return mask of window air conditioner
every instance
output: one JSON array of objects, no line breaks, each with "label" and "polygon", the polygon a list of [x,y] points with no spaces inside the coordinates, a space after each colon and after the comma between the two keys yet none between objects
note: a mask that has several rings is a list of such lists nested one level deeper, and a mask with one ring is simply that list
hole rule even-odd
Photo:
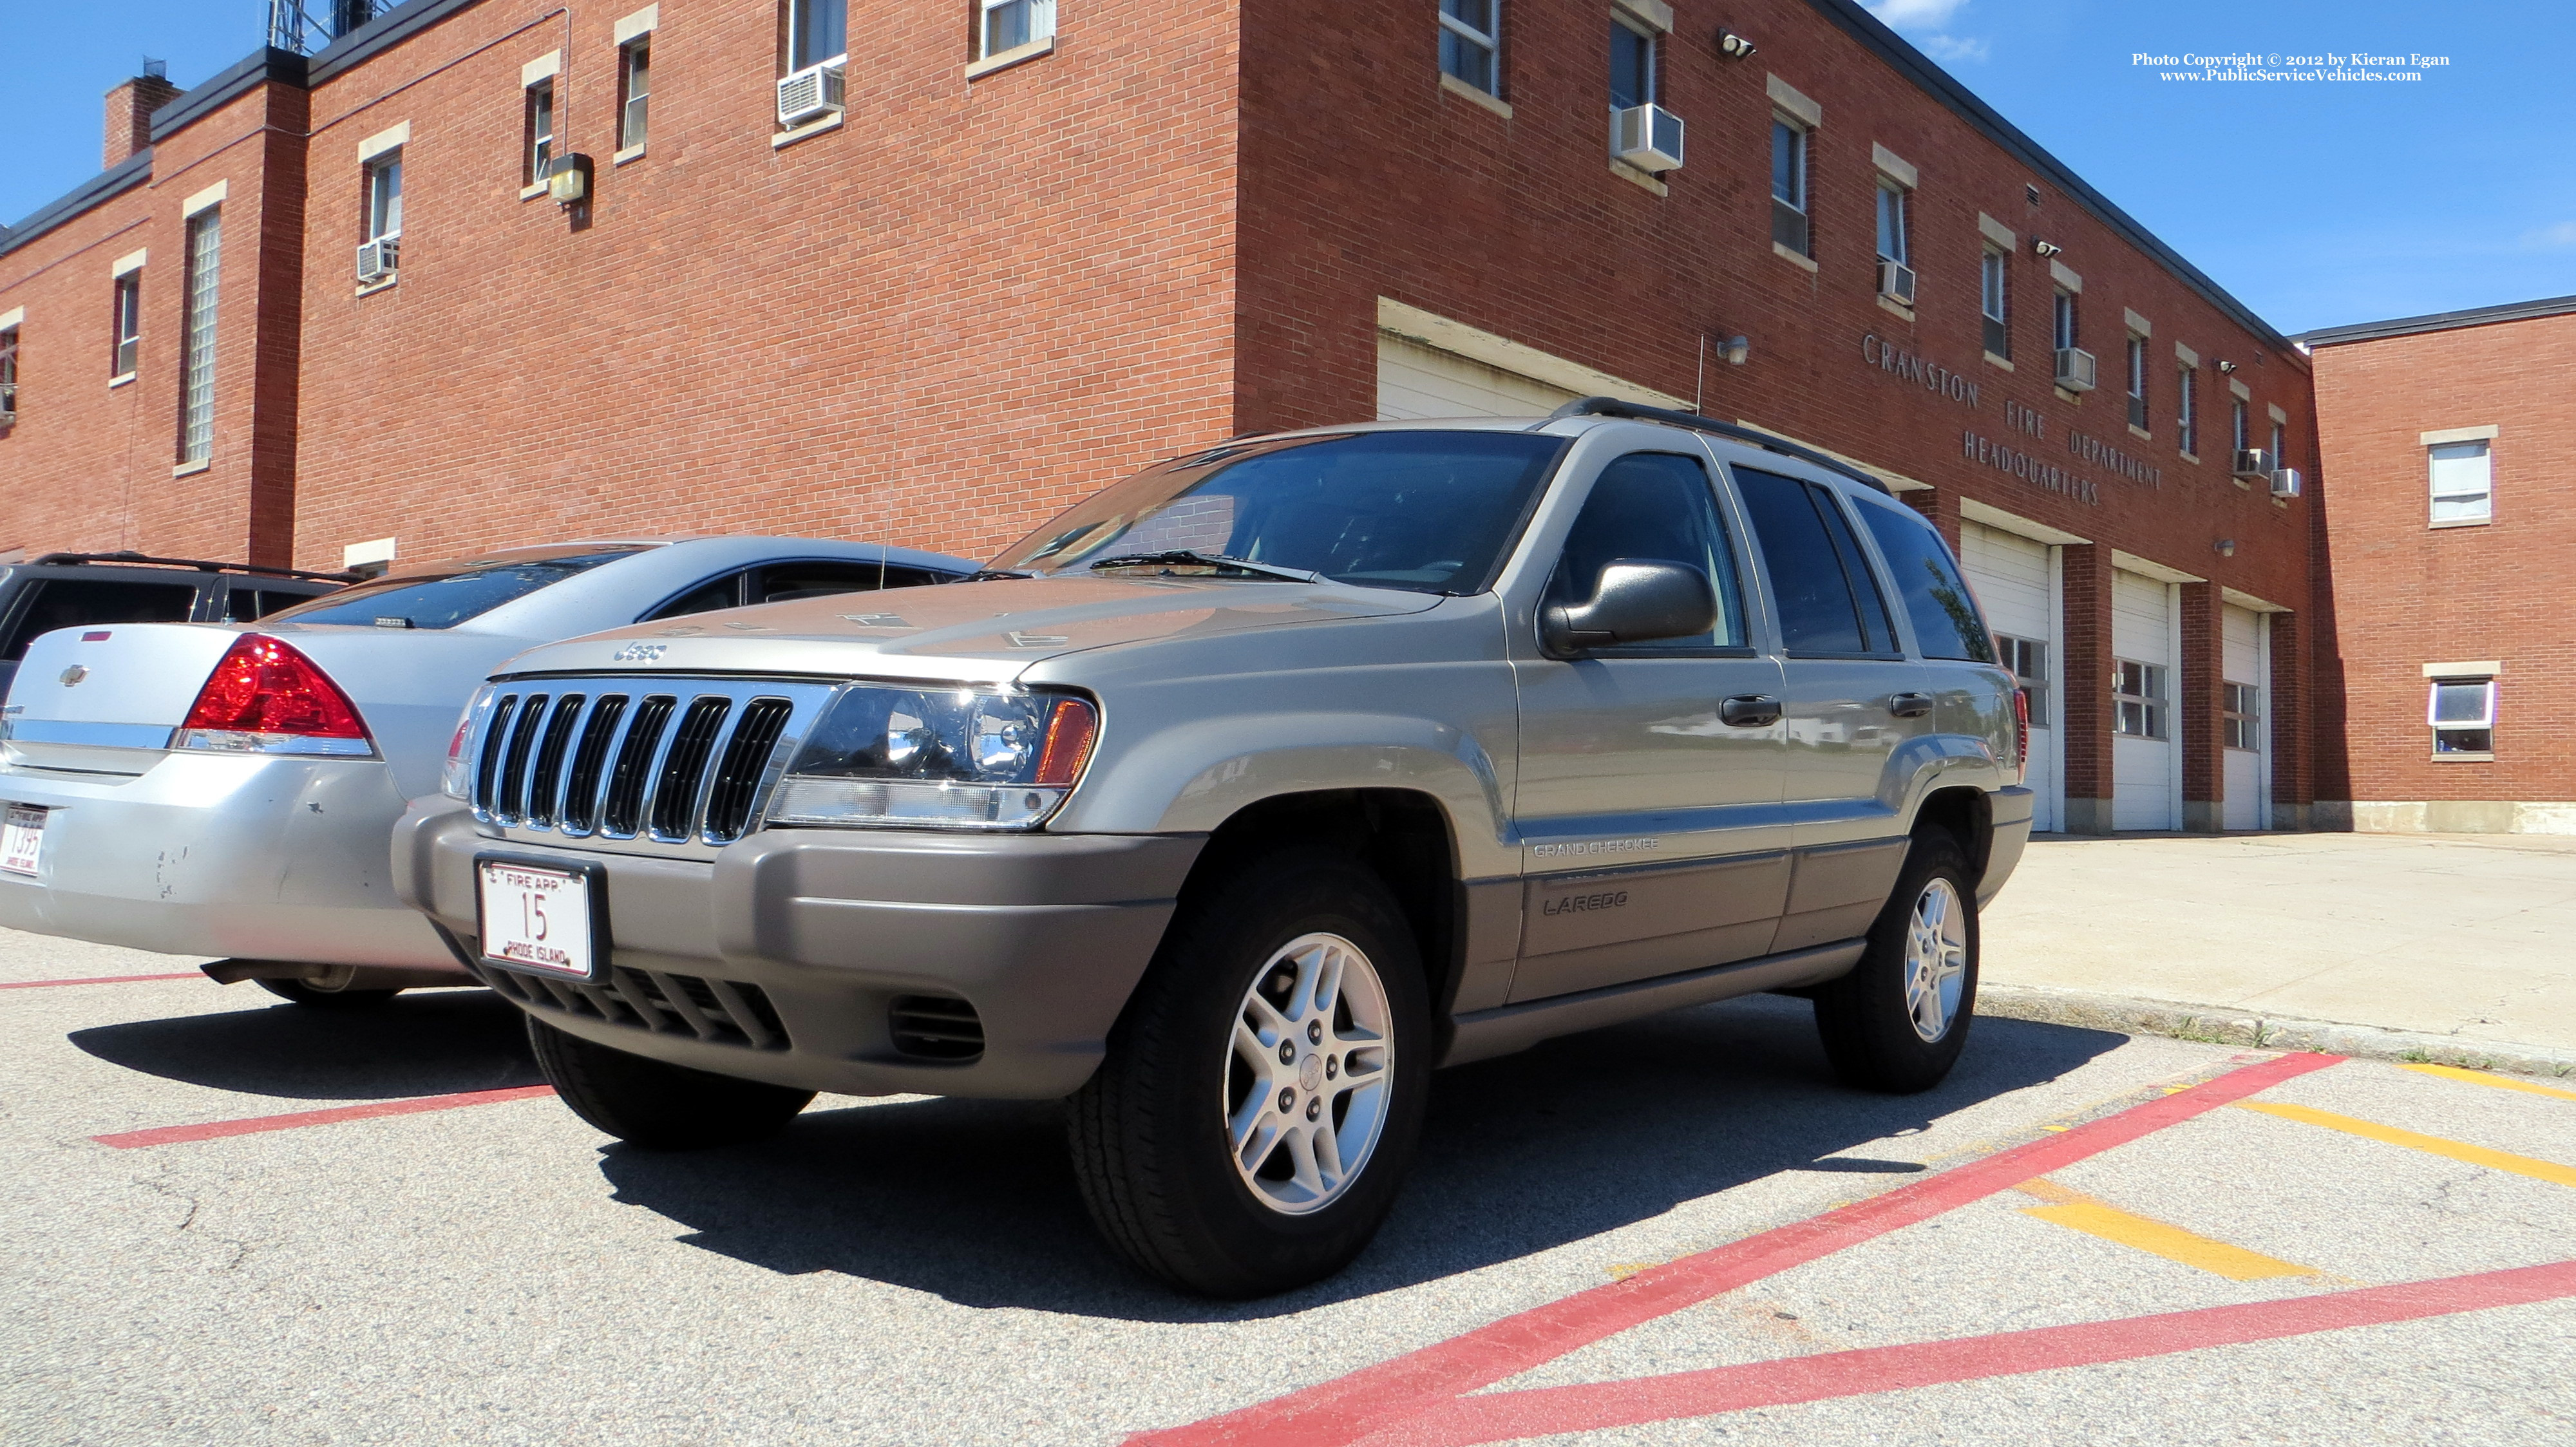
[{"label": "window air conditioner", "polygon": [[797,72],[777,81],[778,120],[782,126],[793,127],[821,119],[844,109],[844,67],[837,65],[822,65]]},{"label": "window air conditioner", "polygon": [[2234,453],[2232,472],[2235,477],[2251,480],[2266,480],[2274,473],[2276,460],[2268,451],[2261,449],[2237,449]]},{"label": "window air conditioner", "polygon": [[360,284],[370,284],[390,278],[396,274],[399,242],[398,237],[384,237],[363,244],[356,249],[356,273]]},{"label": "window air conditioner", "polygon": [[2079,348],[2060,348],[2055,353],[2055,385],[2071,391],[2083,392],[2093,390],[2097,385],[2097,362],[2093,354]]},{"label": "window air conditioner", "polygon": [[1899,262],[1882,258],[1879,262],[1879,291],[1883,296],[1909,307],[1915,303],[1916,275],[1911,268]]},{"label": "window air conditioner", "polygon": [[2303,476],[2296,468],[2281,468],[2269,474],[2269,489],[2272,496],[2278,498],[2295,498],[2301,496]]},{"label": "window air conditioner", "polygon": [[16,383],[0,384],[0,428],[14,425],[17,419],[15,408]]},{"label": "window air conditioner", "polygon": [[1622,161],[1653,174],[1680,168],[1684,163],[1684,123],[1681,118],[1657,105],[1644,105],[1613,112],[1613,151]]}]

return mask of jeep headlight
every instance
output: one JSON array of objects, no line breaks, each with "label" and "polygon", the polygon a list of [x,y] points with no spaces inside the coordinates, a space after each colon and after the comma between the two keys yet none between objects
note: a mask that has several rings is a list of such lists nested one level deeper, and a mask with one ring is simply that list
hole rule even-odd
[{"label": "jeep headlight", "polygon": [[770,825],[939,827],[977,829],[1033,828],[1054,811],[1079,777],[1097,733],[1097,710],[1085,699],[1059,694],[991,691],[965,687],[934,688],[860,685],[845,689],[805,740],[773,794],[765,818]]}]

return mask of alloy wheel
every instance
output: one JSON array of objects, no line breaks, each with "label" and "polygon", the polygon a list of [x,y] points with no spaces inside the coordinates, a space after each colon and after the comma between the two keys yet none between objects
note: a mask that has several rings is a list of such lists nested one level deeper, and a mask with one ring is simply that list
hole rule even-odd
[{"label": "alloy wheel", "polygon": [[1221,1102],[1229,1147],[1241,1179],[1263,1205],[1282,1214],[1301,1215],[1320,1210],[1341,1196],[1362,1172],[1387,1123],[1393,1060],[1392,1018],[1385,986],[1364,951],[1343,936],[1315,932],[1288,942],[1257,973],[1241,1004],[1232,1034]]},{"label": "alloy wheel", "polygon": [[1905,990],[1907,1011],[1916,1034],[1926,1042],[1940,1041],[1953,1025],[1965,983],[1967,960],[1967,912],[1952,881],[1938,876],[1929,880],[1915,902],[1908,925],[1905,952]]}]

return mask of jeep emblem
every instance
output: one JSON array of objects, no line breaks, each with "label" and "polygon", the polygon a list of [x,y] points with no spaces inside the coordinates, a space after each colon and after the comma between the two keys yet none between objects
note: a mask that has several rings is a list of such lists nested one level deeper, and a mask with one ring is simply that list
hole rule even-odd
[{"label": "jeep emblem", "polygon": [[611,658],[611,662],[640,662],[657,660],[666,652],[667,644],[639,643],[630,644],[614,653]]}]

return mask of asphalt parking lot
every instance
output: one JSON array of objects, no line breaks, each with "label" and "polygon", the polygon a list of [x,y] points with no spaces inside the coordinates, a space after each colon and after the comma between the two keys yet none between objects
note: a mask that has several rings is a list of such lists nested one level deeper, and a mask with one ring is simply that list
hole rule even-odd
[{"label": "asphalt parking lot", "polygon": [[1737,1001],[1564,1041],[1438,1076],[1426,1155],[1387,1232],[1352,1271],[1321,1287],[1249,1305],[1181,1300],[1126,1274],[1090,1236],[1048,1106],[823,1097],[777,1142],[693,1156],[653,1156],[608,1142],[543,1095],[510,1010],[481,991],[418,992],[370,1013],[321,1012],[183,976],[192,962],[0,934],[0,1423],[7,1443],[673,1444],[1231,1442],[2550,1442],[2576,1431],[2576,1088],[1987,1019],[1945,1087],[1914,1099],[1855,1095],[1832,1084],[1799,1001]]}]

